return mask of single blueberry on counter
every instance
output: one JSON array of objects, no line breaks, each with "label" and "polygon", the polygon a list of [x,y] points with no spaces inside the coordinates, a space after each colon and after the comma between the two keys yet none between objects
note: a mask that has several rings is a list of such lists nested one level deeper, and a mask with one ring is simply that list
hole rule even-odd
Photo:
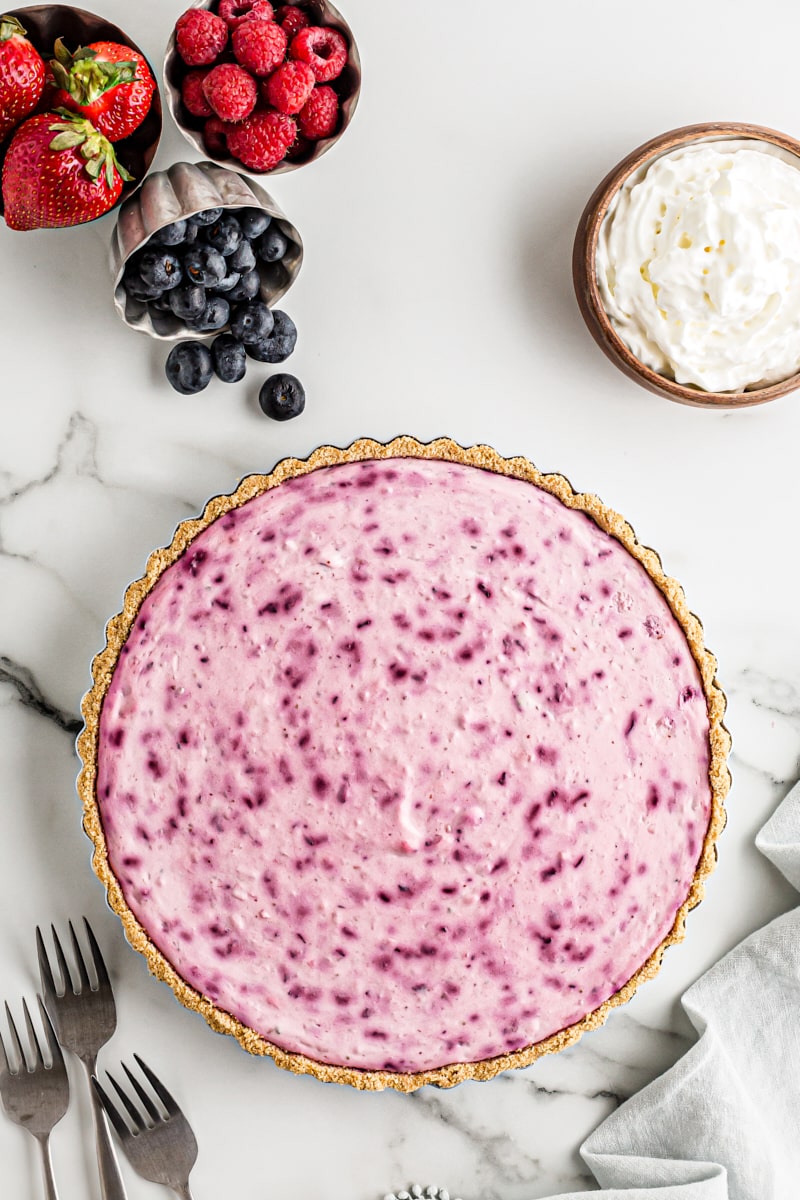
[{"label": "single blueberry on counter", "polygon": [[265,262],[271,263],[281,260],[284,256],[288,248],[288,240],[274,222],[259,239],[255,247],[259,257]]},{"label": "single blueberry on counter", "polygon": [[173,347],[168,356],[165,368],[167,379],[174,389],[184,395],[192,395],[204,390],[210,382],[214,373],[212,356],[207,346],[197,341],[183,341]]},{"label": "single blueberry on counter", "polygon": [[174,315],[183,320],[192,320],[201,316],[205,309],[207,301],[205,288],[198,284],[188,283],[171,290],[169,294],[169,304]]},{"label": "single blueberry on counter", "polygon": [[264,210],[256,208],[249,208],[238,212],[238,218],[245,238],[249,241],[255,240],[265,232],[271,223],[271,217]]},{"label": "single blueberry on counter", "polygon": [[231,331],[235,337],[246,345],[261,342],[268,337],[273,328],[273,315],[267,305],[260,301],[254,301],[249,303],[240,305],[235,311],[231,320]]},{"label": "single blueberry on counter", "polygon": [[223,333],[216,338],[210,347],[215,371],[218,377],[222,382],[233,383],[240,381],[245,376],[247,367],[245,348],[231,333]]},{"label": "single blueberry on counter", "polygon": [[291,318],[281,310],[274,310],[272,314],[273,322],[272,329],[268,335],[246,345],[247,353],[257,361],[271,363],[277,363],[285,361],[294,351],[297,340],[297,329]]},{"label": "single blueberry on counter", "polygon": [[259,394],[259,405],[266,416],[278,421],[285,421],[300,415],[305,407],[305,392],[299,380],[291,374],[281,373],[272,376],[264,382]]}]

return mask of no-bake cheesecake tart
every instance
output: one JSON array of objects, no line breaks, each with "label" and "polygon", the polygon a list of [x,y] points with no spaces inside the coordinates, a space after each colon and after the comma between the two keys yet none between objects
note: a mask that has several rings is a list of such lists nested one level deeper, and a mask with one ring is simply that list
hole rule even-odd
[{"label": "no-bake cheesecake tart", "polygon": [[79,787],[96,870],[132,944],[185,1004],[254,1054],[270,1055],[282,1068],[368,1089],[485,1079],[573,1043],[657,972],[665,948],[682,938],[687,911],[700,900],[722,826],[729,743],[714,663],[681,589],[620,516],[558,475],[542,475],[524,458],[503,459],[489,448],[400,438],[387,445],[365,440],[280,463],[270,476],[248,476],[233,495],[213,498],[200,519],[182,523],[169,547],[155,552],[109,627],[84,706]]}]

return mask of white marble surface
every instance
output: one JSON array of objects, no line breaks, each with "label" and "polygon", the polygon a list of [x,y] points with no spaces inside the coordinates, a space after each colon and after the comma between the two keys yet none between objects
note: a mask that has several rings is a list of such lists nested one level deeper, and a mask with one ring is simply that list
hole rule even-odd
[{"label": "white marble surface", "polygon": [[[394,5],[347,0],[365,66],[362,105],[347,136],[321,163],[274,181],[273,192],[306,239],[306,265],[284,304],[301,329],[293,368],[308,386],[307,414],[284,427],[267,422],[254,403],[260,375],[234,389],[217,384],[197,398],[179,398],[163,381],[164,346],[125,329],[113,311],[106,262],[111,220],[73,231],[13,234],[0,227],[1,383],[0,492],[0,997],[34,992],[33,926],[86,912],[95,924],[117,984],[120,1026],[104,1064],[137,1050],[160,1071],[191,1117],[201,1141],[195,1194],[256,1200],[289,1192],[322,1200],[372,1200],[411,1181],[438,1182],[468,1200],[526,1200],[591,1184],[577,1152],[582,1139],[612,1108],[679,1057],[690,1031],[677,1002],[684,988],[745,934],[793,902],[791,893],[753,848],[753,836],[798,774],[800,718],[796,488],[800,393],[758,410],[722,415],[685,409],[644,393],[606,363],[582,326],[570,289],[571,240],[583,204],[605,170],[641,141],[678,124],[711,119],[746,120],[800,133],[795,75],[800,16],[781,0],[760,0],[756,38],[750,2],[678,0],[667,9],[633,0],[437,4],[416,0]],[[245,473],[320,444],[402,432],[486,442],[564,473],[626,514],[685,587],[719,659],[735,747],[729,823],[706,901],[690,918],[688,942],[668,954],[661,976],[578,1047],[522,1072],[448,1092],[366,1095],[284,1075],[267,1062],[251,1060],[180,1007],[127,946],[92,874],[74,789],[76,713],[105,624],[150,549],[169,540],[174,524]],[[63,1196],[97,1198],[83,1096],[53,1137]],[[98,6],[158,59],[180,4],[98,0]],[[40,1195],[33,1143],[4,1119],[0,1124],[0,1195],[18,1200]],[[194,156],[174,128],[166,126],[157,165]],[[131,1198],[159,1193],[129,1174]]]}]

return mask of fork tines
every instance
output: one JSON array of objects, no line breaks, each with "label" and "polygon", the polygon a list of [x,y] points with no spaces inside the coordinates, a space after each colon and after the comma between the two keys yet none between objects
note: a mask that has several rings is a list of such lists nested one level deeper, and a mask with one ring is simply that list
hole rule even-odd
[{"label": "fork tines", "polygon": [[125,1063],[120,1063],[128,1080],[138,1096],[146,1115],[145,1117],[130,1096],[110,1073],[106,1072],[109,1081],[123,1105],[133,1127],[129,1130],[125,1121],[108,1094],[95,1077],[94,1085],[102,1100],[107,1113],[118,1133],[122,1136],[124,1132],[137,1134],[147,1127],[166,1121],[179,1114],[181,1110],[172,1096],[154,1073],[138,1055],[133,1056],[142,1073],[148,1081],[163,1107],[159,1108],[140,1082]]},{"label": "fork tines", "polygon": [[51,1022],[44,1007],[41,997],[37,995],[38,1005],[49,1053],[49,1062],[45,1062],[40,1042],[33,1023],[26,999],[23,998],[22,1005],[29,1042],[34,1059],[32,1064],[23,1048],[8,1002],[4,1004],[11,1044],[16,1054],[16,1059],[13,1065],[0,1032],[0,1072],[10,1075],[18,1075],[22,1070],[31,1073],[38,1069],[51,1070],[63,1062],[63,1057]]},{"label": "fork tines", "polygon": [[97,991],[105,987],[110,987],[110,982],[100,948],[88,921],[84,916],[83,923],[90,950],[91,963],[95,977],[94,981],[90,978],[87,962],[71,920],[68,924],[73,955],[78,975],[78,986],[76,986],[55,926],[51,924],[51,931],[60,980],[56,982],[46,950],[40,929],[36,929],[37,954],[43,986],[46,997],[62,998],[68,988],[77,995],[82,994],[84,990]]}]

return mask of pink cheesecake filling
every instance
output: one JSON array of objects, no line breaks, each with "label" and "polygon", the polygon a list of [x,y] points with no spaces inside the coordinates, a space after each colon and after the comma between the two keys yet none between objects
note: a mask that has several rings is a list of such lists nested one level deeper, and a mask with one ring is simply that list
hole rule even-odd
[{"label": "pink cheesecake filling", "polygon": [[398,459],[320,469],[259,496],[209,526],[148,594],[124,647],[101,714],[97,794],[112,867],[130,907],[154,943],[190,985],[277,1046],[340,1066],[411,1071],[490,1057],[536,1042],[582,1018],[625,984],[667,934],[691,886],[710,815],[708,713],[698,671],[682,630],[644,568],[590,519],[530,484],[456,463]]}]

